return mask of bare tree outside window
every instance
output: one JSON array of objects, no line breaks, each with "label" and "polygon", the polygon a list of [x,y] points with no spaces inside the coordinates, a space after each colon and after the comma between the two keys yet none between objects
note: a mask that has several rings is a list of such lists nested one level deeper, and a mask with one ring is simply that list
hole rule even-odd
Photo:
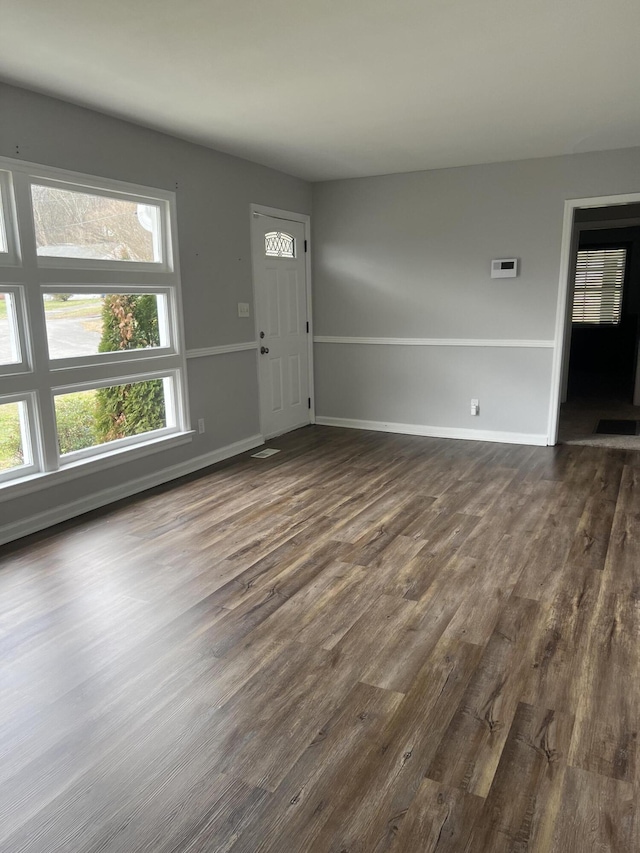
[{"label": "bare tree outside window", "polygon": [[158,231],[159,209],[153,205],[141,205],[135,202],[107,196],[95,195],[48,186],[33,184],[32,191],[34,220],[38,255],[50,257],[70,257],[139,262],[154,262],[159,260],[154,242],[154,231]]}]

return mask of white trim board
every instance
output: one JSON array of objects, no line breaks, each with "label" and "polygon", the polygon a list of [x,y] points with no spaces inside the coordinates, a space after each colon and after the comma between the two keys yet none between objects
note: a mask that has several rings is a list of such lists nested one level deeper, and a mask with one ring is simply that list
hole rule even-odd
[{"label": "white trim board", "polygon": [[547,436],[543,434],[530,434],[500,431],[482,430],[463,428],[441,427],[416,424],[408,424],[341,418],[316,416],[316,424],[321,425],[375,431],[439,438],[482,441],[528,445],[547,446]]},{"label": "white trim board", "polygon": [[253,350],[257,349],[257,341],[252,341],[208,347],[191,349],[186,351],[186,358],[189,359],[213,356],[229,353]]},{"label": "white trim board", "polygon": [[526,348],[553,348],[554,340],[479,339],[431,338],[402,338],[382,337],[314,336],[314,343],[351,344],[376,345],[410,346],[493,347]]},{"label": "white trim board", "polygon": [[[554,352],[550,388],[550,398],[548,428],[548,444],[556,445],[558,435],[563,364],[565,356],[565,342],[568,321],[569,277],[571,269],[572,255],[571,248],[574,230],[575,211],[578,209],[600,207],[610,207],[640,202],[640,192],[617,195],[571,199],[566,200],[564,206],[563,228],[561,248],[558,295],[556,313],[556,324],[554,340]],[[615,219],[610,222],[610,228],[615,228]]]},{"label": "white trim board", "polygon": [[76,517],[93,510],[207,467],[265,444],[263,436],[257,434],[208,453],[139,478],[98,492],[94,494],[48,510],[0,527],[0,545],[7,543]]}]

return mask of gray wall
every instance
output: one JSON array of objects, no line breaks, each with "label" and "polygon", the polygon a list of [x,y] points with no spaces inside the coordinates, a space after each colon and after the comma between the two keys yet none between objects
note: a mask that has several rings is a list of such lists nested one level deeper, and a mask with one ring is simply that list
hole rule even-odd
[{"label": "gray wall", "polygon": [[[186,339],[187,350],[254,340],[253,304],[250,319],[237,318],[237,301],[253,303],[250,251],[250,202],[310,214],[312,188],[305,182],[267,168],[28,91],[0,84],[0,154],[8,157],[176,191]],[[157,470],[194,459],[259,432],[259,419],[255,352],[247,351],[188,360],[188,378],[192,424],[204,416],[208,431],[185,445],[24,497],[0,503],[0,527],[135,479]]]},{"label": "gray wall", "polygon": [[[555,328],[564,199],[640,192],[640,148],[616,151],[314,184],[313,208],[314,320],[316,336],[553,340]],[[316,410],[319,417],[373,420],[394,423],[546,436],[550,394],[552,349],[403,346],[320,343],[315,346]],[[522,269],[517,279],[490,279],[491,258],[519,257]],[[480,417],[470,416],[470,397],[480,398]]]},{"label": "gray wall", "polygon": [[[313,189],[314,322],[316,335],[433,338],[553,339],[564,199],[640,191],[640,148],[621,151],[316,184]],[[252,340],[254,321],[237,318],[237,301],[252,302],[249,203],[311,213],[311,186],[290,176],[63,102],[0,84],[0,155],[176,191],[187,348],[192,349]],[[319,343],[315,348],[316,408],[319,416],[531,435],[547,433],[552,349],[381,346]],[[242,352],[188,360],[191,419],[206,418],[207,432],[189,444],[0,504],[0,527],[144,477],[161,469],[195,460],[259,431],[255,353]],[[492,257],[520,257],[522,274],[515,280],[491,280],[488,271]],[[469,397],[480,397],[481,416],[470,417]]]}]

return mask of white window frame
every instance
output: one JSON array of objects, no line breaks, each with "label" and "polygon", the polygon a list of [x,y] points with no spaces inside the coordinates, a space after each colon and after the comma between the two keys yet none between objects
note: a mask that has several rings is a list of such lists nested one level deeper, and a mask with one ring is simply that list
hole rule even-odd
[{"label": "white window frame", "polygon": [[40,451],[36,427],[37,421],[35,409],[35,395],[31,393],[24,394],[4,395],[0,397],[0,405],[15,403],[23,403],[25,418],[20,420],[22,447],[28,461],[22,465],[0,472],[0,484],[2,485],[31,476],[39,471]]},{"label": "white window frame", "polygon": [[110,363],[116,364],[122,361],[132,361],[140,359],[148,359],[151,355],[157,357],[178,355],[176,344],[178,337],[176,333],[178,318],[175,291],[171,287],[159,286],[152,290],[138,286],[106,285],[49,285],[45,284],[40,287],[43,300],[46,294],[65,293],[98,295],[103,294],[124,294],[155,295],[163,298],[164,304],[158,302],[158,318],[162,327],[160,331],[161,340],[166,340],[167,344],[149,348],[124,350],[61,358],[52,358],[49,353],[47,343],[47,352],[51,370],[58,370]]},{"label": "white window frame", "polygon": [[7,283],[0,283],[0,293],[12,295],[13,317],[8,318],[13,321],[14,333],[16,337],[17,348],[20,356],[17,361],[4,364],[0,364],[0,375],[7,375],[27,372],[32,368],[30,338],[26,318],[24,286]]},{"label": "white window frame", "polygon": [[[0,157],[0,191],[3,195],[8,253],[0,253],[0,291],[14,294],[21,364],[0,365],[0,402],[24,401],[27,416],[30,463],[0,475],[0,501],[33,490],[191,440],[186,373],[186,358],[177,243],[176,198],[173,192],[75,173]],[[41,184],[158,206],[161,211],[162,262],[119,261],[37,256],[30,185]],[[43,297],[44,292],[159,294],[166,309],[161,312],[165,321],[161,347],[50,360]],[[61,456],[58,447],[54,400],[57,394],[165,377],[167,427]]]},{"label": "white window frame", "polygon": [[[31,190],[32,185],[45,186],[65,191],[155,206],[160,208],[160,240],[159,245],[161,260],[152,262],[126,260],[79,258],[74,257],[68,258],[56,256],[36,255],[38,266],[56,269],[125,270],[129,267],[139,272],[171,272],[173,268],[171,246],[169,237],[170,221],[169,200],[148,195],[122,191],[120,183],[112,189],[74,182],[29,176],[29,194],[32,199]],[[33,227],[35,233],[35,220],[33,214],[33,206],[31,206]]]},{"label": "white window frame", "polygon": [[2,210],[4,214],[3,222],[0,226],[3,231],[8,251],[0,251],[0,266],[14,266],[19,264],[21,259],[13,189],[12,174],[6,164],[11,161],[0,159],[0,195],[2,199]]},{"label": "white window frame", "polygon": [[149,439],[155,439],[173,434],[176,430],[177,424],[176,388],[177,382],[176,371],[167,373],[163,372],[152,374],[146,373],[136,376],[116,377],[106,380],[56,387],[50,391],[55,410],[55,397],[62,396],[66,394],[116,386],[131,383],[160,379],[164,380],[166,427],[143,433],[137,436],[131,436],[107,442],[102,444],[65,454],[58,453],[59,467],[70,464],[79,460],[102,455],[107,448],[117,450],[134,445],[139,445],[145,435]]}]

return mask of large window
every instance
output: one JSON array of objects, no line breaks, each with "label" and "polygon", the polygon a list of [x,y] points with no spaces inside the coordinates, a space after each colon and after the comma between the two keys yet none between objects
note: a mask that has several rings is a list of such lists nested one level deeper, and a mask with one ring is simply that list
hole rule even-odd
[{"label": "large window", "polygon": [[175,206],[173,194],[0,159],[0,488],[36,476],[61,472],[88,462],[98,467],[108,457],[140,447],[184,440],[187,429],[184,395],[184,350],[181,339],[179,277],[172,248],[175,244]]},{"label": "large window", "polygon": [[587,249],[578,251],[575,281],[572,320],[573,324],[590,325],[615,325],[620,324],[626,264],[626,248],[613,248]]}]

